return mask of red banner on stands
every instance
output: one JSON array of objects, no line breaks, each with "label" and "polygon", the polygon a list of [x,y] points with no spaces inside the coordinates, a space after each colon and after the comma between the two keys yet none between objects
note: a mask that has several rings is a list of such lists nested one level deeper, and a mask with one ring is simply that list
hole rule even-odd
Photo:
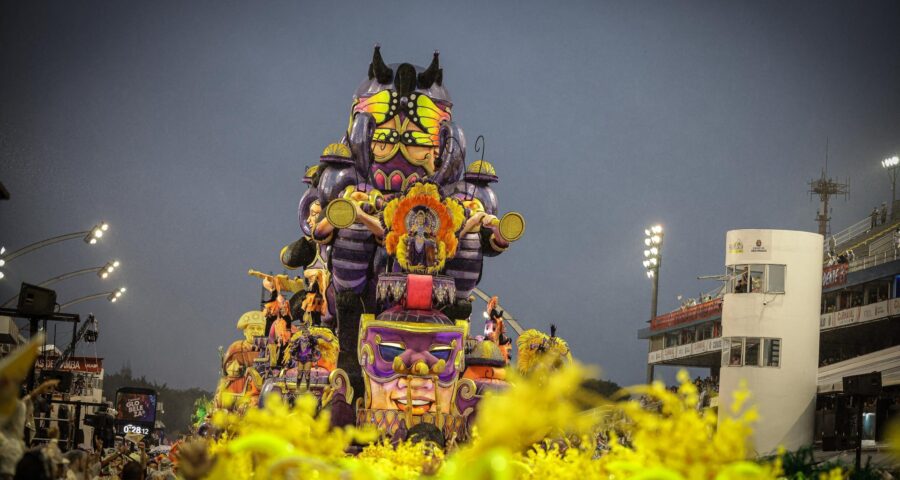
[{"label": "red banner on stands", "polygon": [[849,263],[841,263],[823,268],[823,273],[822,288],[825,289],[842,285],[846,283],[849,270]]},{"label": "red banner on stands", "polygon": [[[99,374],[102,370],[102,358],[80,357],[71,357],[64,362],[58,370],[84,373]],[[35,369],[52,369],[56,359],[53,357],[48,357],[45,366],[44,358],[40,357],[36,360]]]},{"label": "red banner on stands", "polygon": [[651,323],[650,330],[655,330],[672,327],[691,322],[720,315],[722,308],[722,298],[713,299],[713,300],[672,312],[657,316]]}]

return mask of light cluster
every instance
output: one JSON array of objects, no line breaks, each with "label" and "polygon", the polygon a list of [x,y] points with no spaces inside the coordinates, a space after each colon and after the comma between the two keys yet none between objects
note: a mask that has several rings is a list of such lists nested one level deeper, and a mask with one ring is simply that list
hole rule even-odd
[{"label": "light cluster", "polygon": [[109,275],[113,273],[120,265],[120,261],[116,260],[109,262],[102,267],[101,267],[97,274],[101,279],[105,279],[109,277]]},{"label": "light cluster", "polygon": [[895,155],[895,156],[883,159],[881,163],[884,168],[888,168],[888,169],[896,167],[900,164],[900,157],[899,157]]},{"label": "light cluster", "polygon": [[118,301],[126,291],[126,287],[121,287],[121,288],[115,291],[110,293],[107,297],[110,302],[114,303]]},{"label": "light cluster", "polygon": [[643,252],[643,265],[646,270],[647,277],[653,279],[657,274],[660,261],[660,248],[661,250],[664,235],[662,226],[658,225],[653,226],[645,229],[645,236],[644,243],[647,248]]},{"label": "light cluster", "polygon": [[96,225],[85,235],[84,240],[87,243],[94,246],[109,228],[109,224],[102,222]]}]

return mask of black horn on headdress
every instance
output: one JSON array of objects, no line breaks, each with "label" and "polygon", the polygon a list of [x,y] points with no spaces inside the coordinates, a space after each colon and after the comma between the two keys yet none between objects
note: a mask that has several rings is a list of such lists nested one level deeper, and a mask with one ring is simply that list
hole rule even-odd
[{"label": "black horn on headdress", "polygon": [[381,84],[389,84],[393,76],[393,70],[385,64],[380,53],[380,44],[375,44],[372,61],[369,66],[368,77],[370,80],[374,78]]},{"label": "black horn on headdress", "polygon": [[418,87],[422,89],[429,89],[435,82],[438,85],[442,85],[442,70],[439,65],[439,51],[435,50],[433,58],[428,68],[423,72],[418,74]]},{"label": "black horn on headdress", "polygon": [[415,68],[412,64],[404,63],[397,67],[397,71],[394,80],[394,86],[402,98],[403,97],[407,97],[416,89],[416,75]]}]

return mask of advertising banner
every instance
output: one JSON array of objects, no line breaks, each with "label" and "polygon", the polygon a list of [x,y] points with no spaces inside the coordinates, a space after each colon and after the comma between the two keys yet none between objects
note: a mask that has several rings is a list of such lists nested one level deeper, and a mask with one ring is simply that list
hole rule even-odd
[{"label": "advertising banner", "polygon": [[827,289],[833,287],[844,285],[846,283],[849,270],[849,264],[845,263],[825,267],[823,270],[822,289]]},{"label": "advertising banner", "polygon": [[116,413],[116,427],[119,434],[137,433],[147,436],[151,431],[156,420],[157,396],[155,390],[135,387],[125,387],[117,390],[115,407]]},{"label": "advertising banner", "polygon": [[851,324],[857,322],[859,317],[859,311],[860,307],[854,307],[849,309],[839,311],[834,313],[835,317],[835,326],[842,326]]},{"label": "advertising banner", "polygon": [[708,348],[708,344],[709,340],[704,340],[693,343],[691,346],[691,354],[698,354],[705,353]]},{"label": "advertising banner", "polygon": [[[83,373],[100,374],[103,368],[101,358],[79,357],[70,357],[56,370],[69,371],[79,373]],[[48,357],[45,362],[45,358],[39,357],[35,364],[35,369],[52,369],[56,359],[53,357]]]},{"label": "advertising banner", "polygon": [[900,314],[900,299],[892,299],[863,306],[851,308],[820,315],[820,329],[824,330],[859,323],[863,323],[875,321],[894,315]]}]

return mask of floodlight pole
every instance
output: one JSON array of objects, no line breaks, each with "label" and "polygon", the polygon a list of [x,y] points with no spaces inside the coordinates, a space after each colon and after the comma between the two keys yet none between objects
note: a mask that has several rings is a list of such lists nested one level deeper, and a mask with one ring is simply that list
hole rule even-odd
[{"label": "floodlight pole", "polygon": [[[658,311],[658,300],[659,272],[661,265],[661,252],[664,241],[664,231],[662,225],[655,225],[645,230],[646,237],[644,243],[648,250],[644,250],[644,259],[643,264],[646,269],[646,274],[651,280],[651,311],[649,323],[652,330]],[[646,382],[649,384],[653,382],[655,365],[649,361],[649,353],[652,353],[652,334],[648,341],[647,377]]]},{"label": "floodlight pole", "polygon": [[888,169],[889,175],[891,179],[892,191],[891,214],[892,218],[894,215],[894,207],[896,200],[896,190],[897,168],[897,164]]},{"label": "floodlight pole", "polygon": [[[650,322],[651,328],[657,316],[658,308],[658,295],[659,277],[658,273],[661,262],[661,255],[657,257],[657,260],[656,270],[652,278],[651,297],[651,309]],[[648,359],[647,368],[647,378],[646,383],[649,384],[653,382],[655,366]],[[652,352],[652,334],[649,340],[648,352]]]},{"label": "floodlight pole", "polygon": [[897,168],[900,167],[900,159],[898,156],[894,156],[884,159],[881,163],[882,167],[886,169],[891,180],[892,192],[891,214],[891,218],[894,218],[895,211],[894,205],[896,201],[896,190]]},{"label": "floodlight pole", "polygon": [[658,272],[661,265],[661,257],[662,259],[661,253],[657,257],[657,263],[655,271],[652,279],[651,300],[651,313],[650,317],[651,323],[656,319],[658,312],[658,296],[659,276]]}]

